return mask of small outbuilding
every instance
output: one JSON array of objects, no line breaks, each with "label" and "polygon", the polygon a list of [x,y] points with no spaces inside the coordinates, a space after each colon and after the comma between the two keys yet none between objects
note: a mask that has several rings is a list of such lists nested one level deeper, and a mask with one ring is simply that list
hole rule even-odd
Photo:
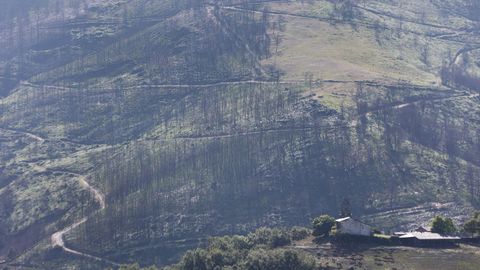
[{"label": "small outbuilding", "polygon": [[342,234],[360,236],[370,236],[374,233],[373,232],[372,228],[368,225],[360,221],[350,217],[346,217],[346,218],[337,219],[336,222],[336,229],[337,233]]}]

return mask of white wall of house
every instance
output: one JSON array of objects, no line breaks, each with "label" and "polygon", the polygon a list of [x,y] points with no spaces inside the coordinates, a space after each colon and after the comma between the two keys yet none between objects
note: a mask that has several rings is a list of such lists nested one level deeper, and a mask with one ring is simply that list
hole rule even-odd
[{"label": "white wall of house", "polygon": [[371,227],[367,225],[355,220],[351,218],[340,222],[337,222],[337,232],[341,233],[342,234],[357,235],[364,236],[370,236],[372,232]]}]

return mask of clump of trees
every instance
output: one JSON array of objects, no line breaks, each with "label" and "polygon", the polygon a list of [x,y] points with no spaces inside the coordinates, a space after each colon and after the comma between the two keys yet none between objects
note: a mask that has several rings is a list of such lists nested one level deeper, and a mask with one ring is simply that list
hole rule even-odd
[{"label": "clump of trees", "polygon": [[[288,230],[261,228],[245,236],[231,236],[217,237],[210,239],[206,247],[193,250],[186,253],[178,264],[166,268],[165,270],[202,270],[225,269],[266,270],[292,270],[290,269],[305,270],[316,269],[316,263],[313,257],[299,252],[281,248],[294,241],[306,238],[310,233],[309,229],[297,227]],[[156,267],[142,268],[137,264],[121,266],[120,270],[156,270]]]},{"label": "clump of trees", "polygon": [[187,270],[199,269],[203,270],[216,269],[234,269],[257,270],[289,270],[293,269],[304,270],[315,269],[316,264],[314,258],[295,251],[283,249],[275,249],[277,250],[257,248],[249,250],[246,252],[233,252],[241,257],[231,257],[231,251],[212,250],[204,249],[188,252],[177,266],[170,268],[172,270],[176,269]]},{"label": "clump of trees", "polygon": [[452,219],[447,217],[440,216],[436,216],[432,221],[431,225],[432,225],[431,231],[435,233],[444,234],[451,234],[457,232],[457,229]]},{"label": "clump of trees", "polygon": [[465,233],[471,234],[473,236],[480,236],[480,212],[477,212],[459,228],[456,227],[452,219],[447,217],[437,216],[432,220],[432,227],[431,231],[442,234],[451,234],[459,231],[460,230]]},{"label": "clump of trees", "polygon": [[286,269],[315,269],[315,260],[311,257],[298,252],[280,248],[299,238],[304,238],[309,234],[309,230],[302,228],[294,228],[290,230],[285,230],[261,228],[256,231],[246,236],[229,236],[212,238],[206,248],[187,252],[178,264],[170,268],[170,270],[179,269],[183,270],[200,269],[249,269],[253,270]]}]

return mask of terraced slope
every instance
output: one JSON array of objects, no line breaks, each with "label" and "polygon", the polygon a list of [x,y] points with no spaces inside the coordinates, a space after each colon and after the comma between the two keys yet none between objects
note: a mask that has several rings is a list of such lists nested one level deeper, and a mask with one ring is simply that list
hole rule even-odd
[{"label": "terraced slope", "polygon": [[0,148],[0,258],[7,258],[9,264],[26,265],[40,269],[100,269],[112,264],[139,261],[161,265],[175,261],[183,251],[202,242],[207,236],[249,232],[260,226],[306,225],[311,217],[325,212],[335,214],[344,198],[350,199],[354,213],[377,223],[379,227],[404,229],[429,220],[436,213],[446,213],[460,220],[480,202],[480,99],[478,95],[480,39],[475,1],[327,1],[131,1],[80,1],[60,2],[47,0],[21,6],[8,0],[11,17],[2,12],[0,34]]}]

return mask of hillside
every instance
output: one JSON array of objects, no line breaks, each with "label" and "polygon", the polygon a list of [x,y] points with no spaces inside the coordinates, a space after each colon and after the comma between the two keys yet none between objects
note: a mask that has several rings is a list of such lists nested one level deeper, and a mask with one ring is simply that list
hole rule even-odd
[{"label": "hillside", "polygon": [[324,213],[337,214],[342,202],[348,199],[356,216],[387,229],[405,230],[428,221],[436,214],[447,214],[459,222],[480,205],[480,5],[474,0],[257,1],[251,0],[162,0],[50,0],[28,1],[4,0],[0,16],[0,262],[36,269],[96,269],[139,261],[160,266],[177,262],[184,252],[217,235],[246,234],[262,226],[278,227],[308,224],[312,217]]}]

